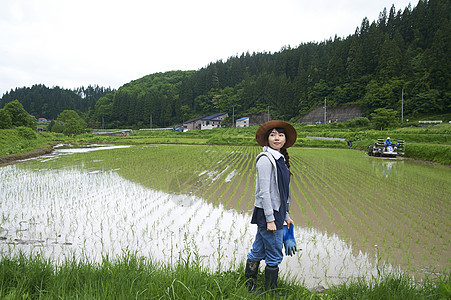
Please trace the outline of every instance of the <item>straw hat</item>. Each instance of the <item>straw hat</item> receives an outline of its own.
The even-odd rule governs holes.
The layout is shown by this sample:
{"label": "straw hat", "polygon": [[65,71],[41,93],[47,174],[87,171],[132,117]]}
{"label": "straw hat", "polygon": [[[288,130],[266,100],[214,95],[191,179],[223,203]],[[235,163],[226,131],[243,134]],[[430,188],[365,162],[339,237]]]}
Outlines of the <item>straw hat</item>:
{"label": "straw hat", "polygon": [[275,128],[281,128],[285,129],[286,133],[286,139],[285,148],[291,147],[295,142],[297,138],[297,133],[294,127],[290,124],[286,122],[278,120],[272,120],[262,124],[258,129],[256,133],[256,140],[260,146],[265,146],[266,144],[265,136],[268,130]]}

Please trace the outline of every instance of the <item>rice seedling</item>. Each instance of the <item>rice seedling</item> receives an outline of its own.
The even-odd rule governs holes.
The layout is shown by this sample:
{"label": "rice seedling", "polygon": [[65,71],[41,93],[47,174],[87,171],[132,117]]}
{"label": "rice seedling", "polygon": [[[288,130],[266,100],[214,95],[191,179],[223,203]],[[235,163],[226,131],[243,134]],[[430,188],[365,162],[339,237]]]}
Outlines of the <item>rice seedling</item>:
{"label": "rice seedling", "polygon": [[[152,145],[75,154],[52,159],[48,158],[0,168],[1,226],[7,230],[0,242],[0,252],[13,254],[19,251],[38,252],[49,257],[87,257],[100,262],[103,256],[116,257],[125,249],[136,251],[141,255],[166,263],[197,256],[204,267],[214,271],[226,271],[237,267],[244,260],[256,230],[249,223],[255,177],[254,163],[259,147]],[[448,218],[450,207],[449,168],[442,166],[432,166],[410,161],[397,161],[389,166],[382,160],[369,159],[356,151],[300,149],[294,148],[290,150],[294,175],[292,185],[292,215],[297,225],[296,235],[299,247],[304,250],[295,257],[286,257],[282,265],[282,274],[289,274],[310,286],[320,284],[334,284],[361,277],[370,277],[389,270],[391,265],[415,272],[431,268],[442,270],[449,266],[450,226]],[[30,241],[43,240],[38,250]],[[26,240],[22,245],[15,239]]]}

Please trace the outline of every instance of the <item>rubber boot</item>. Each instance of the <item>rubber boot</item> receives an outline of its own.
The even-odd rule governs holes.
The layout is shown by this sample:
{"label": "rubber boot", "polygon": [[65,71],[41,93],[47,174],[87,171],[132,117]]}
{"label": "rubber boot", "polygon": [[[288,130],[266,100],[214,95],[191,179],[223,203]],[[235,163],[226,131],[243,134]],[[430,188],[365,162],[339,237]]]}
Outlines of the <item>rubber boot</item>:
{"label": "rubber boot", "polygon": [[255,291],[256,285],[257,276],[260,262],[253,262],[248,259],[246,262],[245,275],[246,285],[248,288],[249,292],[251,292]]}
{"label": "rubber boot", "polygon": [[270,290],[274,290],[274,293],[277,288],[277,284],[279,268],[278,266],[271,267],[273,266],[266,266],[265,269],[265,289],[266,291]]}

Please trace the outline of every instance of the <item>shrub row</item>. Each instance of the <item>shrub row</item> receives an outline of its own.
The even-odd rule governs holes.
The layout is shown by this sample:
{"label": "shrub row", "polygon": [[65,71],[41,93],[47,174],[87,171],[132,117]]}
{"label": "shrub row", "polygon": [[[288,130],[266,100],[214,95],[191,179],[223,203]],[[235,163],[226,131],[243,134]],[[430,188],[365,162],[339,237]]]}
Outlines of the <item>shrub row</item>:
{"label": "shrub row", "polygon": [[431,161],[440,163],[445,164],[451,164],[451,145],[443,145],[437,144],[433,145],[429,144],[409,143],[405,145],[405,157],[414,158],[419,158],[423,160]]}

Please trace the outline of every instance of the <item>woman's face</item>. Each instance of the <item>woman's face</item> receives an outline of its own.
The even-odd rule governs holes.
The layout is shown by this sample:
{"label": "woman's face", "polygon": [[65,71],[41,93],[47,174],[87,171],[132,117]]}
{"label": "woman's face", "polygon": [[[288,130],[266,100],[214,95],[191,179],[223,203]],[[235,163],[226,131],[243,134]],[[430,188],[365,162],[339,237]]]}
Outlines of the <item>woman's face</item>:
{"label": "woman's face", "polygon": [[280,150],[284,145],[286,141],[286,137],[284,133],[280,133],[275,129],[273,129],[271,133],[270,133],[268,137],[268,141],[269,147],[270,147],[275,150],[280,151]]}

